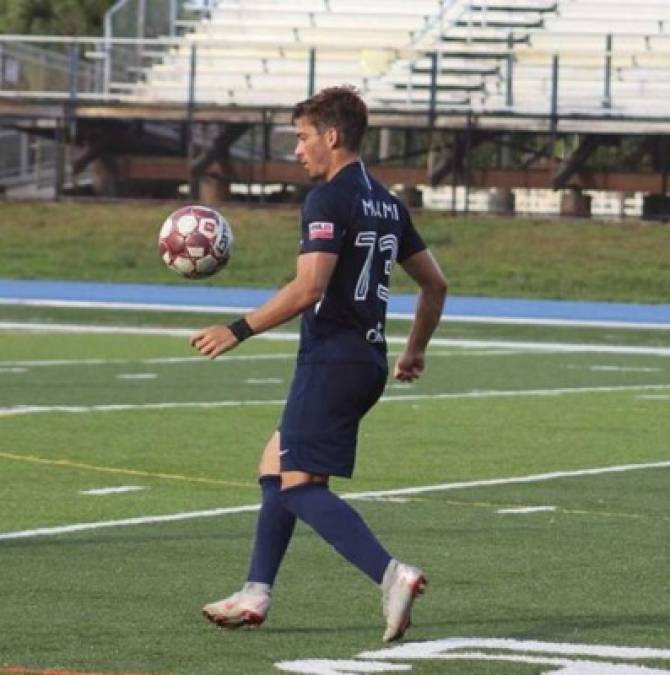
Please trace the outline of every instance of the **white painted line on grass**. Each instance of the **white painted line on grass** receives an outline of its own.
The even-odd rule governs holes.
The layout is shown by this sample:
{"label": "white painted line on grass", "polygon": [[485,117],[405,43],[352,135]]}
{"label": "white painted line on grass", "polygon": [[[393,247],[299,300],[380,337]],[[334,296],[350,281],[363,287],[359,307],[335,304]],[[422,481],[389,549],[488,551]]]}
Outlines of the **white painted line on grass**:
{"label": "white painted line on grass", "polygon": [[588,367],[590,371],[614,372],[642,372],[646,373],[653,372],[662,372],[662,368],[646,367],[635,367],[615,366],[596,365]]}
{"label": "white painted line on grass", "polygon": [[80,494],[85,495],[99,496],[132,492],[140,491],[148,489],[144,486],[119,486],[115,487],[98,488],[80,491]]}
{"label": "white painted line on grass", "polygon": [[594,372],[640,372],[644,373],[663,372],[663,368],[651,367],[619,366],[617,365],[581,365],[571,364],[564,367],[569,369],[578,370],[588,370]]}
{"label": "white painted line on grass", "polygon": [[52,406],[32,405],[22,405],[6,408],[0,408],[0,417],[6,416],[45,413],[77,413],[112,412],[138,410],[159,410],[189,408],[209,408],[283,405],[285,400],[276,400],[239,401],[185,402],[170,402],[147,404],[108,404],[87,406],[83,405],[56,405]]}
{"label": "white painted line on grass", "polygon": [[446,491],[502,485],[531,483],[548,481],[557,479],[633,471],[647,469],[670,468],[670,461],[643,464],[633,464],[586,469],[571,471],[562,471],[526,476],[440,484],[360,493],[347,493],[340,496],[352,499],[374,496],[378,497],[420,494],[427,492]]}
{"label": "white painted line on grass", "polygon": [[[170,402],[139,404],[60,405],[22,405],[0,408],[0,417],[7,416],[46,413],[82,413],[177,409],[188,408],[215,408],[238,407],[277,406],[285,404],[285,399],[268,399],[266,400],[235,400],[213,401]],[[476,390],[468,392],[429,394],[411,394],[391,396],[383,396],[378,400],[382,403],[493,398],[530,397],[544,397],[596,393],[613,393],[634,391],[665,390],[670,389],[670,384],[633,385],[521,390]]]}
{"label": "white painted line on grass", "polygon": [[430,394],[412,394],[383,397],[379,400],[383,402],[404,401],[435,400],[489,398],[528,396],[532,397],[557,396],[590,393],[611,393],[642,390],[663,390],[670,389],[670,384],[641,384],[639,385],[601,386],[544,389],[516,390],[474,390],[470,392]]}
{"label": "white painted line on grass", "polygon": [[[521,325],[567,327],[582,327],[628,329],[670,330],[670,322],[634,322],[610,320],[550,319],[545,319],[529,317],[470,316],[466,315],[443,315],[441,320],[445,322],[510,325]],[[399,314],[389,313],[388,317],[394,319],[414,319],[412,314]]]}
{"label": "white painted line on grass", "polygon": [[25,299],[17,298],[0,297],[0,305],[15,306],[62,308],[146,311],[177,313],[188,313],[199,314],[203,313],[216,314],[231,314],[246,313],[252,311],[255,307],[188,305],[181,306],[172,304],[100,301],[57,300],[44,298]]}
{"label": "white painted line on grass", "polygon": [[154,365],[192,363],[199,364],[224,363],[238,361],[254,361],[295,359],[296,353],[249,354],[226,354],[219,357],[213,362],[200,356],[178,357],[159,357],[132,359],[124,358],[110,358],[104,359],[100,358],[80,359],[53,359],[13,361],[0,361],[0,367],[41,367],[91,365],[118,365],[137,364]]}
{"label": "white painted line on grass", "polygon": [[[670,468],[670,461],[640,464],[617,465],[587,469],[553,472],[522,476],[438,484],[376,491],[346,493],[339,495],[345,499],[367,499],[391,497],[446,491],[503,485],[533,483],[568,478],[664,468]],[[261,504],[254,504],[226,508],[162,515],[83,523],[11,532],[0,533],[0,541],[4,541],[43,536],[50,536],[104,528],[180,521],[257,511]]]}
{"label": "white painted line on grass", "polygon": [[[238,314],[251,312],[256,307],[194,305],[180,305],[157,303],[145,303],[102,301],[85,301],[42,299],[41,298],[27,299],[0,297],[0,305],[39,307],[146,311],[176,313],[213,314]],[[490,316],[484,315],[471,316],[467,315],[443,314],[441,320],[445,322],[462,323],[476,323],[510,325],[524,325],[614,328],[631,329],[670,330],[670,322],[635,322],[611,320],[550,318]],[[388,319],[406,321],[414,319],[414,312],[388,312]]]}
{"label": "white painted line on grass", "polygon": [[0,368],[0,374],[18,374],[27,372],[27,368],[23,367],[8,367],[6,368]]}
{"label": "white painted line on grass", "polygon": [[115,520],[82,523],[61,526],[40,528],[15,532],[0,533],[0,541],[47,536],[115,527],[173,522],[248,512],[258,511],[261,504],[242,506],[172,514],[157,516],[138,517]]}
{"label": "white painted line on grass", "polygon": [[[624,354],[633,354],[663,356],[670,356],[670,347],[656,347],[625,345],[609,345],[543,342],[530,342],[495,340],[466,340],[442,338],[436,337],[431,340],[432,347],[459,347],[465,349],[507,349],[537,352],[573,353]],[[108,326],[91,325],[7,322],[0,322],[0,330],[33,332],[87,334],[118,334],[157,335],[177,337],[186,337],[192,335],[197,329],[193,328],[185,329],[144,327]],[[297,332],[272,331],[254,337],[258,340],[297,342],[299,336]],[[389,345],[406,343],[406,336],[386,336]]]}
{"label": "white painted line on grass", "polygon": [[638,355],[670,356],[670,347],[656,347],[625,345],[607,345],[546,342],[533,342],[486,340],[463,340],[434,338],[430,340],[432,346],[440,346],[461,347],[470,349],[485,348],[495,348],[530,351],[535,352],[562,353],[582,353],[605,354]]}
{"label": "white painted line on grass", "polygon": [[[36,367],[80,366],[101,365],[117,365],[140,364],[148,365],[199,364],[224,363],[242,361],[254,362],[259,361],[296,360],[296,352],[277,353],[264,354],[225,354],[212,361],[201,356],[175,357],[127,358],[94,358],[72,359],[53,359],[6,361],[0,361],[0,372],[25,372],[27,368]],[[507,356],[532,352],[517,350],[481,350],[477,349],[465,351],[429,351],[429,357],[495,356],[502,355]],[[387,356],[392,357],[399,355],[401,351],[389,351]]]}
{"label": "white painted line on grass", "polygon": [[552,512],[557,510],[557,506],[536,506],[534,507],[527,507],[505,508],[498,509],[495,513],[502,514],[524,514],[546,512]]}
{"label": "white painted line on grass", "polygon": [[194,333],[196,329],[181,328],[142,327],[120,326],[112,326],[81,324],[69,324],[22,322],[0,322],[0,330],[9,331],[48,333],[93,334],[151,335],[175,337],[188,337]]}
{"label": "white painted line on grass", "polygon": [[419,501],[408,497],[378,496],[373,497],[357,497],[358,500],[365,501],[386,502],[393,503],[409,503],[413,501]]}
{"label": "white painted line on grass", "polygon": [[254,385],[277,384],[281,384],[285,381],[281,378],[248,378],[244,380],[244,383]]}
{"label": "white painted line on grass", "polygon": [[155,379],[158,377],[156,373],[123,373],[121,374],[117,374],[116,377],[117,379],[128,380],[150,380]]}

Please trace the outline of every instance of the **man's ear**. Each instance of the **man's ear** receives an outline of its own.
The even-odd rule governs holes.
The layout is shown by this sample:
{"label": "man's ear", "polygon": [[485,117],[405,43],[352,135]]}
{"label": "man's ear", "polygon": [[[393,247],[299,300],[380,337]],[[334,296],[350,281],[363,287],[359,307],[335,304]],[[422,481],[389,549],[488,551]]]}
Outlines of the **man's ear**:
{"label": "man's ear", "polygon": [[341,140],[339,131],[334,127],[328,127],[325,132],[325,139],[330,149],[335,149],[341,146]]}

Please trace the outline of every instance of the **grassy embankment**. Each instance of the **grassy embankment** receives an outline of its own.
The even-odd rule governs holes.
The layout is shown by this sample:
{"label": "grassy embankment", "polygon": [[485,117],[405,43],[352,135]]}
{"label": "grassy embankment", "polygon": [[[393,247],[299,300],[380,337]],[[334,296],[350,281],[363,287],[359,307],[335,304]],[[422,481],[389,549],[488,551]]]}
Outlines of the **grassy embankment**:
{"label": "grassy embankment", "polygon": [[[670,227],[664,224],[635,222],[615,223],[520,218],[508,219],[476,216],[456,217],[441,213],[427,212],[415,214],[416,222],[450,277],[452,294],[465,295],[663,303],[670,299]],[[176,203],[102,203],[98,202],[32,203],[5,203],[0,221],[1,278],[56,279],[159,283],[186,283],[164,267],[157,255],[156,239],[161,223]],[[234,227],[236,244],[232,261],[228,269],[208,282],[212,285],[274,287],[288,280],[293,272],[297,243],[299,210],[295,208],[260,209],[229,205],[222,209]],[[394,276],[394,291],[411,290],[411,282],[401,273]]]}

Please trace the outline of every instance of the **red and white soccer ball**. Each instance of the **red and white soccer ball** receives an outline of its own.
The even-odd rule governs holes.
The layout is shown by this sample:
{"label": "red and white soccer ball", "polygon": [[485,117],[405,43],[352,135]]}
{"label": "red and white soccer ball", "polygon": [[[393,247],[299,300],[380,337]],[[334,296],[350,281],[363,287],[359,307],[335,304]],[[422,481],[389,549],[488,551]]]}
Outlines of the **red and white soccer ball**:
{"label": "red and white soccer ball", "polygon": [[232,249],[233,239],[232,229],[224,217],[215,210],[204,206],[186,206],[175,211],[167,218],[161,228],[159,236],[159,252],[166,265],[182,276],[192,279],[198,279],[210,276],[223,268],[228,263]]}

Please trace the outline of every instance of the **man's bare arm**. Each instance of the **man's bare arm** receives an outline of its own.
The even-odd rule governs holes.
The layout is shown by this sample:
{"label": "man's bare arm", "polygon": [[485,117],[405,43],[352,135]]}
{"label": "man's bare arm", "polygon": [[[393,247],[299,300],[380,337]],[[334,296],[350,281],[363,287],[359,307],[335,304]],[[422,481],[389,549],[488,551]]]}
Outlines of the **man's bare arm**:
{"label": "man's bare arm", "polygon": [[419,284],[419,292],[414,321],[404,350],[395,362],[394,377],[402,381],[411,381],[420,376],[425,366],[425,352],[429,341],[440,320],[447,292],[447,282],[437,262],[428,250],[423,250],[410,257],[401,263],[406,272]]}
{"label": "man's bare arm", "polygon": [[[337,254],[323,252],[304,253],[298,257],[296,277],[282,288],[263,305],[244,317],[255,335],[280,325],[301,313],[318,302],[325,292],[337,262]],[[238,341],[229,329],[222,325],[215,325],[202,330],[191,337],[190,343],[205,356],[214,358],[236,346]]]}

